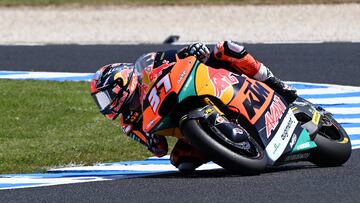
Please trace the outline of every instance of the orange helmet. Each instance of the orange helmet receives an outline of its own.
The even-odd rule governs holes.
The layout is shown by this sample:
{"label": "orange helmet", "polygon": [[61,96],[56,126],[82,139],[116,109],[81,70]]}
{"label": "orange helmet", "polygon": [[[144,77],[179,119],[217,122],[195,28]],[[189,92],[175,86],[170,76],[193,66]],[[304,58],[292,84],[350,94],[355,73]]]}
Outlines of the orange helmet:
{"label": "orange helmet", "polygon": [[138,85],[138,76],[134,68],[134,65],[129,63],[119,63],[115,64],[111,64],[101,67],[95,74],[92,79],[90,83],[90,88],[91,94],[95,101],[101,113],[111,120],[115,119],[120,114],[133,96],[136,89]]}

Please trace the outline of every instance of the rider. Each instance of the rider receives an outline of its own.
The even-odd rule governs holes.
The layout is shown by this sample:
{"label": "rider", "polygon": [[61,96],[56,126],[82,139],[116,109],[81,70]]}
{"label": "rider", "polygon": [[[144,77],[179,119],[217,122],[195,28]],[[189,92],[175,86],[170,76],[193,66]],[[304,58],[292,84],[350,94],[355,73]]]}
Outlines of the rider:
{"label": "rider", "polygon": [[[117,63],[104,66],[98,70],[91,81],[90,87],[91,93],[101,112],[108,118],[114,120],[120,115],[120,126],[125,133],[134,140],[139,142],[146,146],[155,156],[161,157],[167,154],[168,150],[168,146],[166,138],[158,135],[145,133],[142,129],[142,109],[140,101],[141,93],[141,77],[139,72],[134,70],[134,64]],[[177,54],[180,58],[184,58],[188,56],[195,56],[204,63],[212,67],[225,67],[254,79],[262,81],[281,95],[289,102],[294,101],[297,97],[296,90],[287,85],[273,75],[271,71],[264,65],[253,57],[244,47],[235,42],[229,41],[224,41],[216,44],[214,50],[210,53],[209,49],[202,43],[195,43],[181,49]],[[194,148],[183,139],[179,139],[174,147],[170,157],[171,163],[181,171],[186,172],[190,172],[194,170],[199,166],[207,161],[206,157]],[[167,52],[148,53],[148,56],[152,56],[152,60],[148,60],[150,68],[153,64],[155,59]]]}

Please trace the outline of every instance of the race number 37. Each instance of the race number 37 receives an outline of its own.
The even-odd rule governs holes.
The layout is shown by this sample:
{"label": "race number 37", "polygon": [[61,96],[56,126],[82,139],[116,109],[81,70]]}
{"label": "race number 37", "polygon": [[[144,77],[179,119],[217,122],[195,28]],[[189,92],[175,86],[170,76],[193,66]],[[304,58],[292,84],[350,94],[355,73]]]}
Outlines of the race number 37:
{"label": "race number 37", "polygon": [[169,75],[165,75],[162,79],[157,82],[157,83],[151,90],[148,98],[153,111],[156,112],[160,103],[160,98],[158,94],[159,90],[160,91],[163,87],[165,91],[165,94],[168,93],[171,88],[171,84],[170,80]]}

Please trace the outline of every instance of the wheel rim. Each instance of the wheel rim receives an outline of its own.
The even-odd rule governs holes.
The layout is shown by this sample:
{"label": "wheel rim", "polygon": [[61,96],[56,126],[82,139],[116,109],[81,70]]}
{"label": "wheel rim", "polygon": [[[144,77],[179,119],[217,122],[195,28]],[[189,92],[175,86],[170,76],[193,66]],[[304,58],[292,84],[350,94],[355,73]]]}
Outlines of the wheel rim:
{"label": "wheel rim", "polygon": [[323,136],[330,140],[337,141],[341,141],[345,138],[344,137],[340,131],[339,126],[338,126],[326,115],[325,115],[322,120],[322,127],[320,128],[318,133]]}
{"label": "wheel rim", "polygon": [[263,151],[259,144],[251,137],[248,138],[248,140],[242,142],[236,143],[229,139],[223,134],[217,130],[211,128],[207,125],[202,125],[204,129],[209,132],[209,135],[216,140],[227,147],[232,151],[236,153],[251,159],[258,159],[263,157]]}

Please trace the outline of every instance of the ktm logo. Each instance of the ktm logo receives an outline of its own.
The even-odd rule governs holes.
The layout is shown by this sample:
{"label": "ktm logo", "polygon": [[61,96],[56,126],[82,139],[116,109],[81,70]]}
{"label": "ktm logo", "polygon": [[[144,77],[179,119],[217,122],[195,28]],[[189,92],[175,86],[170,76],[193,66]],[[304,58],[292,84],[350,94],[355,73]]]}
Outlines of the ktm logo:
{"label": "ktm logo", "polygon": [[271,134],[271,131],[275,129],[277,126],[280,120],[286,109],[286,107],[279,97],[275,95],[274,94],[274,98],[273,103],[272,103],[268,112],[266,112],[265,116],[265,120],[266,128],[267,138],[269,138]]}

